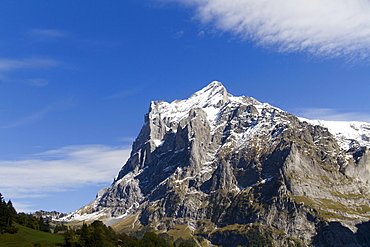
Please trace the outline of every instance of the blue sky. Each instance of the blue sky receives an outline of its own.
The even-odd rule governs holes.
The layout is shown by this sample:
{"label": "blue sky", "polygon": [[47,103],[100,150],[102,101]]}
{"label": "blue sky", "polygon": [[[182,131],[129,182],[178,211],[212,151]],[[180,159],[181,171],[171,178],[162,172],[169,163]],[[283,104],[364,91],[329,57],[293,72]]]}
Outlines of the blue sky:
{"label": "blue sky", "polygon": [[370,62],[370,2],[366,0],[280,0],[169,0],[81,1],[18,0],[0,2],[0,192],[14,203],[18,211],[53,210],[64,212],[73,211],[93,200],[98,190],[109,185],[129,155],[132,142],[139,132],[151,101],[184,99],[214,80],[221,81],[231,94],[250,96],[300,116],[320,119],[370,121]]}

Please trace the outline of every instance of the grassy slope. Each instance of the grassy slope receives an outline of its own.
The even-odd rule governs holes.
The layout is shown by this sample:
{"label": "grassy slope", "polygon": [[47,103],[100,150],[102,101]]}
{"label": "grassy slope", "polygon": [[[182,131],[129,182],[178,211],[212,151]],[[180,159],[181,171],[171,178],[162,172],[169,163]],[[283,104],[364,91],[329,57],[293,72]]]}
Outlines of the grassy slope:
{"label": "grassy slope", "polygon": [[32,245],[40,243],[42,247],[55,247],[57,243],[63,243],[63,236],[58,235],[34,230],[32,229],[15,224],[19,229],[18,233],[14,234],[0,234],[0,246],[25,247],[34,246]]}

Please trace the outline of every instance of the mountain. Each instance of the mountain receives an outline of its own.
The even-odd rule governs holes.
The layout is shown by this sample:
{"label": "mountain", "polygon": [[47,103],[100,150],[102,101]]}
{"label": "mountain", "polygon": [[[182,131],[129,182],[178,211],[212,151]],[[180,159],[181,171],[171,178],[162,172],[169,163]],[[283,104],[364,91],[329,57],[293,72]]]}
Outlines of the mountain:
{"label": "mountain", "polygon": [[177,100],[171,103],[160,101],[151,102],[149,112],[145,116],[145,123],[133,144],[130,158],[120,171],[110,187],[101,190],[94,201],[62,219],[72,221],[103,219],[119,231],[130,231],[151,230],[170,233],[180,229],[186,230],[199,245],[302,246],[370,246],[370,124],[358,122],[335,122],[306,120],[250,97],[230,95],[220,82],[213,82],[184,100]]}
{"label": "mountain", "polygon": [[40,217],[41,217],[45,220],[50,222],[53,221],[57,221],[61,218],[65,217],[68,214],[58,212],[56,211],[52,211],[50,212],[46,211],[40,210],[33,213],[31,214],[39,218]]}

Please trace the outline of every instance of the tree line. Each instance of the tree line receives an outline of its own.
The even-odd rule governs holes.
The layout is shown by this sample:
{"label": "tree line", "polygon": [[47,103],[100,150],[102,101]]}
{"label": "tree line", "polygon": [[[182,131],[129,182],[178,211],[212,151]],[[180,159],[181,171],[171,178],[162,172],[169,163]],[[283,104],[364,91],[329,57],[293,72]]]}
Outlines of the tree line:
{"label": "tree line", "polygon": [[[172,244],[164,238],[152,232],[147,232],[140,238],[123,233],[119,234],[114,231],[111,227],[108,227],[101,221],[96,220],[88,226],[85,222],[80,228],[72,228],[62,224],[57,224],[54,229],[54,233],[63,232],[64,238],[64,242],[58,246],[69,247],[111,247],[115,246],[126,247],[193,247],[194,243],[189,243],[185,240],[177,241]],[[15,223],[33,229],[45,232],[51,232],[51,230],[49,222],[44,220],[42,216],[37,217],[31,214],[17,213],[10,200],[7,203],[0,192],[0,234],[7,233],[14,234],[18,232],[18,228],[13,225]]]}
{"label": "tree line", "polygon": [[146,232],[143,237],[139,239],[133,236],[128,235],[124,233],[120,234],[115,233],[111,227],[107,227],[102,221],[95,220],[92,224],[88,225],[84,223],[81,228],[75,230],[69,229],[64,235],[64,247],[111,247],[115,246],[128,247],[174,247],[170,244],[164,238],[159,236],[152,232]]}
{"label": "tree line", "polygon": [[[145,233],[143,237],[139,240],[137,237],[128,235],[124,233],[118,235],[111,227],[107,227],[102,221],[95,221],[88,226],[85,222],[80,228],[76,229],[70,228],[63,224],[57,224],[54,229],[54,234],[63,231],[64,239],[64,243],[60,245],[67,247],[109,247],[113,246],[130,247],[137,247],[141,246],[146,247],[174,247],[170,244],[164,238],[159,236],[154,233],[150,232]],[[51,232],[50,226],[49,222],[44,220],[41,216],[37,217],[31,214],[21,213],[17,213],[10,200],[6,202],[0,192],[0,234],[7,233],[13,234],[17,233],[19,229],[13,224],[15,223],[33,229],[46,232]]]}
{"label": "tree line", "polygon": [[1,234],[6,233],[15,233],[19,230],[17,228],[13,226],[13,221],[17,213],[13,206],[11,201],[6,202],[3,197],[1,193],[0,194],[0,232]]}
{"label": "tree line", "polygon": [[49,222],[45,222],[43,218],[34,216],[30,214],[21,213],[17,213],[10,199],[7,203],[4,198],[0,192],[0,234],[7,233],[14,234],[18,232],[18,228],[12,224],[15,222],[21,225],[33,229],[46,232],[51,232]]}

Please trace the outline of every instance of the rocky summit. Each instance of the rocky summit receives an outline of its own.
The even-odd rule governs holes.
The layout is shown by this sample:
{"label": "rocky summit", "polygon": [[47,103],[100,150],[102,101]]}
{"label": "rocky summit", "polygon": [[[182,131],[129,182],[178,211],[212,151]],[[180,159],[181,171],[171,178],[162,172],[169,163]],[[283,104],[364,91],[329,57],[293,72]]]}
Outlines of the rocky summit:
{"label": "rocky summit", "polygon": [[102,219],[118,231],[133,232],[150,230],[170,235],[175,239],[192,239],[194,245],[265,246],[370,246],[370,124],[359,122],[335,122],[306,120],[250,97],[230,95],[220,82],[213,82],[184,100],[177,100],[171,103],[160,101],[151,102],[149,111],[145,116],[145,122],[132,147],[131,156],[119,172],[110,187],[102,189],[91,203],[63,218],[70,221]]}

